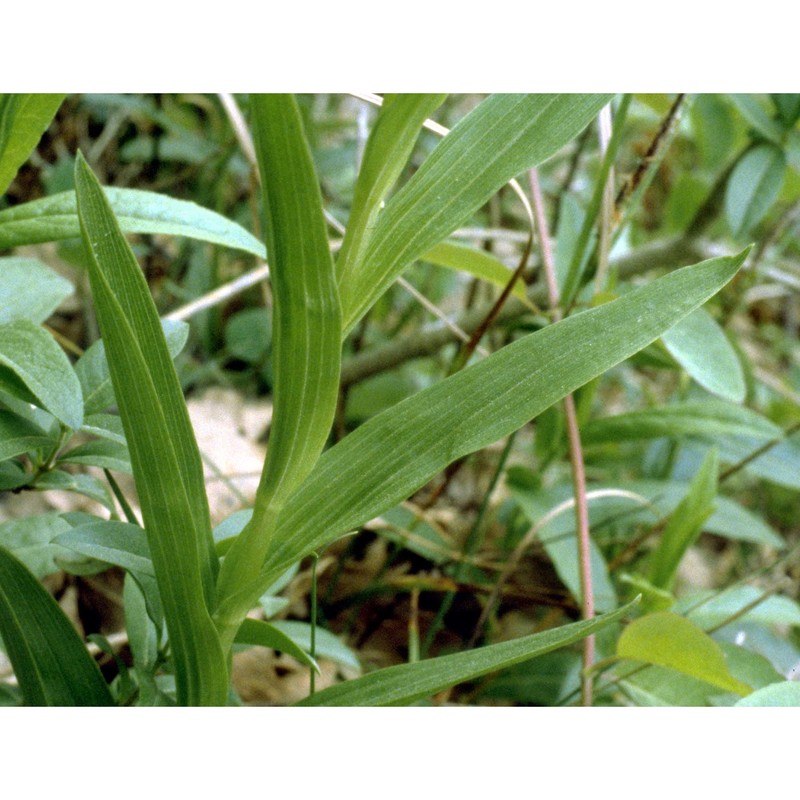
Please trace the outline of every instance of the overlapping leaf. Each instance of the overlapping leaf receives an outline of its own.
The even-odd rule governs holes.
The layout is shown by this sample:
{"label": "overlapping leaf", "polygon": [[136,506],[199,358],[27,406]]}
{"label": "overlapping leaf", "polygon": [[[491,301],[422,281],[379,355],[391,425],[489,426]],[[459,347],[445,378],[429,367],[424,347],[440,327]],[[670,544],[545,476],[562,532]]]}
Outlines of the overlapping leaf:
{"label": "overlapping leaf", "polygon": [[734,275],[747,253],[737,256],[712,260],[674,272],[615,301],[567,319],[513,343],[479,363],[406,400],[370,420],[322,456],[315,469],[281,514],[273,547],[259,583],[241,591],[255,597],[289,564],[396,505],[454,460],[487,445],[519,428],[565,395],[639,350],[716,292]]}
{"label": "overlapping leaf", "polygon": [[227,666],[207,604],[213,603],[216,563],[200,458],[181,390],[144,277],[118,226],[105,195],[83,159],[79,155],[75,174],[79,216],[86,249],[90,256],[89,272],[94,300],[130,453],[151,553],[158,581],[175,662],[179,703],[224,705],[227,698]]}

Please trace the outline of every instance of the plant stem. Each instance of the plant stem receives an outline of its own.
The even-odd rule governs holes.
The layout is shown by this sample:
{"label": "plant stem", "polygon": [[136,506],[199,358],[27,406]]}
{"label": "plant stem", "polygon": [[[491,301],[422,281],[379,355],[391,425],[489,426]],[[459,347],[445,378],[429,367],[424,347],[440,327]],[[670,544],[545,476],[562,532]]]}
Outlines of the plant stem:
{"label": "plant stem", "polygon": [[[566,422],[575,501],[575,510],[578,539],[582,615],[584,619],[591,619],[594,615],[589,523],[585,471],[576,409],[573,394],[568,394],[563,401]],[[556,320],[562,316],[558,310],[559,296],[553,254],[546,221],[543,201],[536,170],[532,169],[528,172],[544,270],[551,308],[556,311]],[[594,635],[584,638],[583,651],[582,699],[584,706],[592,706],[592,680],[591,668],[594,661],[595,646]]]}

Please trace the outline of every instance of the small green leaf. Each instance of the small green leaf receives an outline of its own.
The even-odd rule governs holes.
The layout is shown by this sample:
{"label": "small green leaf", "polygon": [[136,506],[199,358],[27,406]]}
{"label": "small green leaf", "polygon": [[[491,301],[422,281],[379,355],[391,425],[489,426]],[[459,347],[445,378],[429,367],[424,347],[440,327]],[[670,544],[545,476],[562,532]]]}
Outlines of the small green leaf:
{"label": "small green leaf", "polygon": [[51,596],[25,566],[4,548],[0,546],[0,633],[23,695],[25,704],[35,706],[114,706],[113,699],[98,667],[87,651],[71,622]]}
{"label": "small green leaf", "polygon": [[[335,662],[360,673],[362,668],[358,656],[337,637],[329,631],[318,626],[316,630],[315,641],[316,654],[318,658],[327,658]],[[275,628],[293,640],[300,647],[309,653],[311,648],[311,625],[303,622],[284,620],[279,620],[272,623]]]}
{"label": "small green leaf", "polygon": [[106,484],[92,475],[86,474],[71,474],[59,469],[53,469],[37,477],[35,481],[35,487],[39,490],[49,490],[68,491],[84,495],[96,501],[113,513],[115,509],[113,499]]}
{"label": "small green leaf", "polygon": [[444,689],[514,665],[578,641],[626,615],[636,603],[633,602],[610,614],[593,619],[574,623],[521,638],[465,652],[382,669],[322,691],[302,701],[300,706],[389,706],[406,705],[430,696]]}
{"label": "small green leaf", "polygon": [[800,707],[800,681],[785,681],[767,686],[754,692],[736,703],[736,707]]}
{"label": "small green leaf", "polygon": [[57,514],[47,513],[10,520],[0,524],[0,544],[13,554],[38,579],[57,572],[59,568],[55,559],[64,550],[53,540],[60,534],[70,529],[70,525]]}
{"label": "small green leaf", "polygon": [[0,367],[12,373],[42,408],[48,411],[65,425],[74,430],[81,428],[83,417],[83,401],[79,382],[73,369],[63,351],[45,330],[28,320],[18,320],[0,325]]}
{"label": "small green leaf", "polygon": [[36,325],[45,322],[65,298],[73,294],[73,287],[71,283],[35,259],[14,257],[0,258],[0,324],[25,318]]}
{"label": "small green leaf", "polygon": [[777,198],[784,181],[786,166],[786,158],[782,149],[774,144],[763,144],[754,148],[744,156],[734,169],[728,181],[725,196],[725,211],[728,224],[734,237],[744,237],[763,219]]}
{"label": "small green leaf", "polygon": [[708,391],[734,403],[741,403],[744,399],[746,389],[743,370],[737,354],[719,325],[705,309],[699,308],[665,333],[662,337],[662,342],[672,356],[695,381]]}
{"label": "small green leaf", "polygon": [[758,133],[775,144],[780,144],[784,131],[782,126],[774,119],[769,116],[757,97],[751,94],[729,94],[728,97],[746,120]]}
{"label": "small green leaf", "polygon": [[138,574],[156,577],[145,532],[137,526],[124,522],[112,520],[97,520],[97,521],[76,526],[56,536],[54,541],[60,546]]}
{"label": "small green leaf", "polygon": [[800,94],[773,94],[770,96],[773,103],[778,112],[781,122],[788,128],[792,127],[800,116]]}
{"label": "small green leaf", "polygon": [[[260,241],[239,225],[218,214],[193,203],[142,190],[105,187],[104,192],[123,232],[127,234],[137,233],[182,236],[228,247],[249,253],[261,259],[265,259],[265,247]],[[81,236],[75,192],[69,191],[19,205],[0,211],[0,249],[74,238]]]}
{"label": "small green leaf", "polygon": [[48,448],[54,445],[54,441],[40,429],[27,420],[14,414],[0,409],[0,461],[40,448]]}
{"label": "small green leaf", "polygon": [[65,96],[64,94],[0,94],[0,194],[4,194],[20,168],[34,149],[55,115]]}
{"label": "small green leaf", "polygon": [[[114,390],[106,356],[104,342],[100,340],[90,345],[75,365],[75,370],[81,385],[84,401],[84,407],[86,415],[93,415],[106,409],[114,403]],[[183,349],[188,338],[190,326],[186,322],[173,320],[162,320],[161,323],[170,357],[174,359]]]}
{"label": "small green leaf", "polygon": [[59,455],[57,463],[85,464],[122,472],[128,474],[132,473],[129,451],[126,445],[107,440],[87,442]]}
{"label": "small green leaf", "polygon": [[650,582],[658,588],[670,591],[672,587],[681,560],[686,552],[702,531],[703,524],[713,511],[718,484],[717,479],[719,467],[718,451],[713,447],[707,455],[690,486],[686,495],[674,511],[662,533],[658,545],[652,555],[650,563]]}
{"label": "small green leaf", "polygon": [[792,598],[780,595],[763,597],[763,592],[753,586],[741,586],[727,589],[716,595],[710,592],[688,595],[679,599],[674,611],[683,613],[692,621],[705,628],[717,627],[729,619],[744,620],[766,626],[789,626],[800,627],[800,605]]}
{"label": "small green leaf", "polygon": [[[451,242],[440,242],[421,256],[421,260],[440,266],[468,273],[472,276],[491,283],[501,288],[505,288],[514,272],[495,256],[487,252]],[[527,298],[524,281],[517,281],[512,292],[520,301],[527,302]]]}
{"label": "small green leaf", "polygon": [[296,643],[293,639],[274,624],[261,620],[246,618],[236,634],[235,644],[254,645],[270,648],[290,655],[303,664],[319,671],[316,661],[310,657],[304,649]]}
{"label": "small green leaf", "polygon": [[685,618],[666,610],[647,615],[636,620],[626,627],[618,641],[617,650],[618,657],[667,667],[744,697],[752,691],[751,687],[736,679],[731,675],[723,653],[718,644],[702,630]]}

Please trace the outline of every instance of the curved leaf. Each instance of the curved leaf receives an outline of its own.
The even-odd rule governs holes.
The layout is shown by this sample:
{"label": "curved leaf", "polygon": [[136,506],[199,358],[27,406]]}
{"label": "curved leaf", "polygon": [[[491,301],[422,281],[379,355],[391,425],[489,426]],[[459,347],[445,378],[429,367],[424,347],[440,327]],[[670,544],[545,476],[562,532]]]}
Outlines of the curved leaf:
{"label": "curved leaf", "polygon": [[737,354],[719,325],[705,309],[698,308],[662,336],[662,342],[673,357],[697,383],[710,392],[735,403],[741,403],[744,399],[746,390],[743,370]]}
{"label": "curved leaf", "polygon": [[200,457],[181,389],[144,276],[118,225],[98,181],[79,154],[74,171],[83,241],[89,256],[89,274],[93,297],[131,458],[147,536],[161,596],[175,664],[178,702],[191,705],[224,705],[227,700],[227,663],[209,611],[214,601],[214,584],[217,568]]}
{"label": "curved leaf", "polygon": [[765,143],[754,148],[747,153],[736,166],[728,181],[725,197],[725,211],[728,224],[734,237],[744,236],[763,219],[776,199],[783,183],[786,169],[786,158],[782,149],[775,144]]}
{"label": "curved leaf", "polygon": [[[10,380],[1,374],[3,367],[11,373],[33,397],[35,403],[49,412],[69,428],[76,430],[81,427],[83,419],[83,401],[79,381],[63,350],[57,345],[52,336],[39,326],[27,320],[22,319],[0,325],[0,383]],[[19,399],[27,399],[23,394]],[[10,391],[13,395],[18,396],[16,392]]]}
{"label": "curved leaf", "polygon": [[780,683],[776,683],[760,689],[734,704],[738,707],[800,707],[800,682],[794,681],[786,681]]}
{"label": "curved leaf", "polygon": [[238,629],[235,639],[235,644],[255,645],[269,648],[289,654],[301,663],[313,668],[319,673],[318,664],[292,638],[273,624],[262,620],[247,618]]}
{"label": "curved leaf", "polygon": [[634,601],[610,614],[567,625],[510,641],[500,643],[465,652],[382,669],[322,691],[300,702],[300,706],[389,706],[406,705],[430,696],[449,687],[514,665],[578,641],[625,616],[638,601]]}
{"label": "curved leaf", "polygon": [[[104,192],[123,232],[183,236],[247,252],[263,260],[266,254],[264,244],[239,225],[214,212],[188,201],[178,200],[157,193],[132,189],[105,187]],[[0,249],[74,238],[81,236],[75,191],[67,191],[0,211]]]}
{"label": "curved leaf", "polygon": [[44,322],[65,298],[69,297],[74,291],[71,283],[37,260],[29,258],[9,257],[0,259],[0,324],[20,319],[26,319],[37,324]]}
{"label": "curved leaf", "polygon": [[22,563],[0,545],[0,634],[13,667],[26,705],[41,706],[108,706],[115,704],[98,667],[87,651],[72,624],[52,597]]}

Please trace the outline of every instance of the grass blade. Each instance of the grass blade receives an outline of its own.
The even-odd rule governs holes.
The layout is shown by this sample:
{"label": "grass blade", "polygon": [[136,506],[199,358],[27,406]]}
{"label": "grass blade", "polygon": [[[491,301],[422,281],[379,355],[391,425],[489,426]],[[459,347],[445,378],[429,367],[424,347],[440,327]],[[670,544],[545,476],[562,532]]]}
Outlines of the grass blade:
{"label": "grass blade", "polygon": [[516,430],[570,392],[640,350],[723,287],[743,263],[748,250],[736,256],[719,258],[675,271],[610,303],[571,317],[521,339],[463,371],[377,415],[322,456],[315,469],[281,514],[271,553],[258,583],[240,590],[255,599],[290,564],[398,504],[456,459],[490,444]]}
{"label": "grass blade", "polygon": [[[278,514],[285,501],[311,472],[328,438],[338,397],[341,356],[341,314],[332,258],[328,244],[319,185],[295,100],[289,95],[259,95],[251,97],[255,144],[263,190],[267,240],[270,259],[273,300],[273,415],[267,458],[257,492],[252,519],[227,554],[220,574],[218,597],[225,598],[241,584],[255,580],[266,555]],[[230,625],[238,624],[249,608],[238,608]]]}
{"label": "grass blade", "polygon": [[178,380],[147,284],[95,177],[79,154],[75,171],[78,209],[84,241],[89,258],[89,270],[92,292],[131,458],[147,536],[161,595],[175,663],[179,704],[223,705],[227,698],[227,668],[217,633],[209,614],[217,568],[200,458]]}
{"label": "grass blade", "polygon": [[21,689],[25,704],[36,706],[114,706],[113,699],[98,667],[87,651],[71,622],[51,596],[25,566],[4,548],[0,546],[0,632]]}
{"label": "grass blade", "polygon": [[386,205],[378,218],[374,233],[362,259],[365,268],[356,265],[341,277],[340,288],[343,300],[344,329],[347,333],[405,268],[463,223],[501,187],[524,170],[542,162],[566,144],[590,122],[612,95],[491,95],[467,116],[440,142],[415,175]]}
{"label": "grass blade", "polygon": [[386,668],[326,689],[300,702],[300,706],[387,706],[406,705],[430,696],[460,682],[468,681],[528,660],[576,642],[622,618],[636,605],[637,600],[612,613],[517,639],[469,651],[413,663]]}

